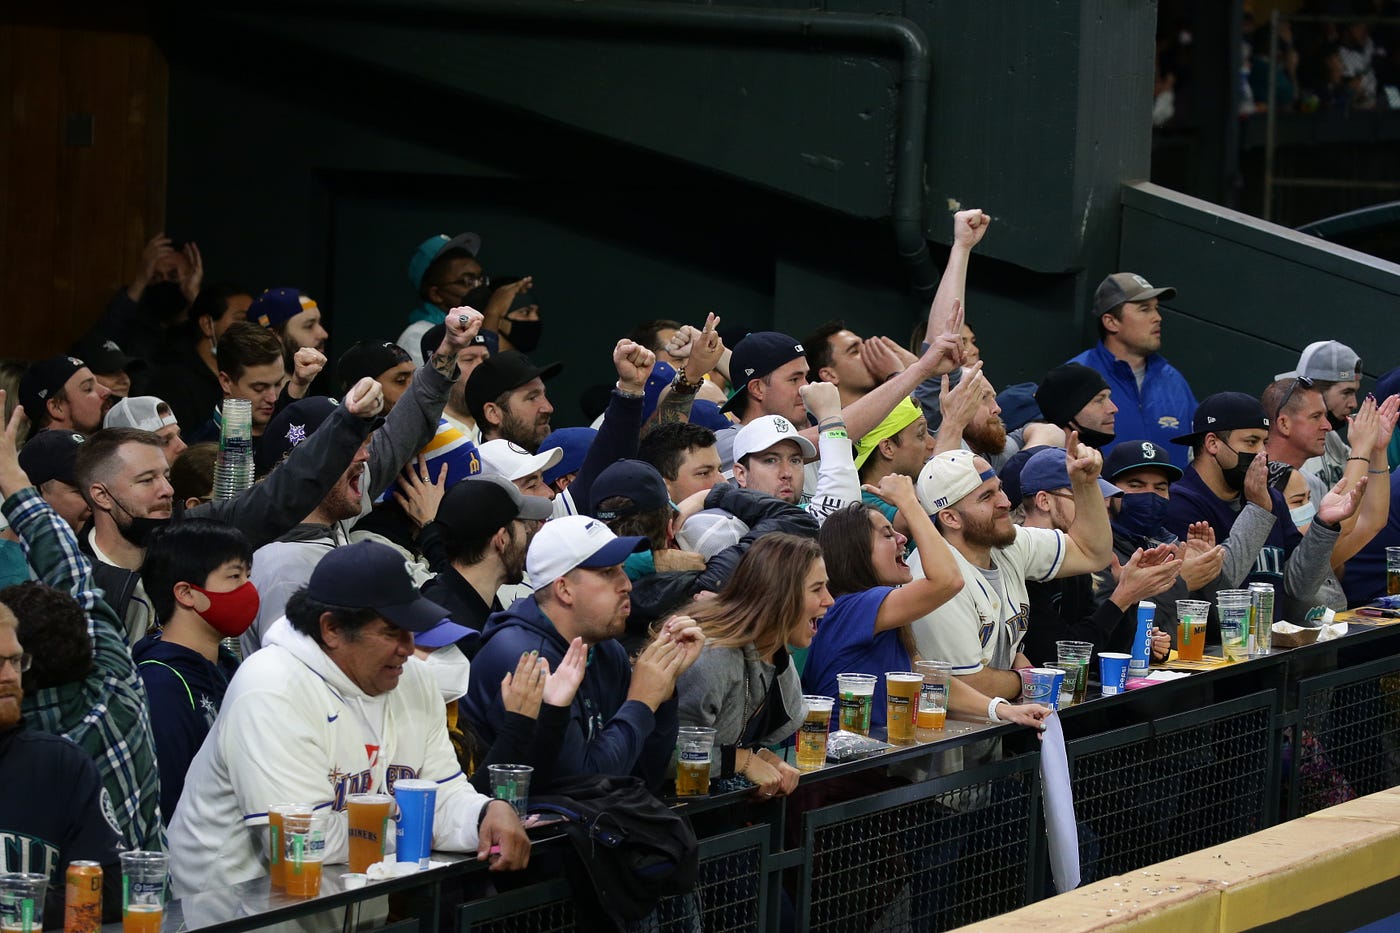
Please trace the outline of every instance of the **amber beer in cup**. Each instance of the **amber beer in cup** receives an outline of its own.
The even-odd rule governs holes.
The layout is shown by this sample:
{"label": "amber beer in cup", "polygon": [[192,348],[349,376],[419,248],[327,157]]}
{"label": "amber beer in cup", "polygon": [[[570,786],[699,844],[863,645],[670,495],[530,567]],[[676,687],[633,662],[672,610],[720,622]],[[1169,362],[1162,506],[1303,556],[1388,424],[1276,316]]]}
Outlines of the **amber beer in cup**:
{"label": "amber beer in cup", "polygon": [[309,898],[319,894],[325,850],[328,815],[322,811],[305,812],[283,812],[283,868],[286,892],[290,897]]}
{"label": "amber beer in cup", "polygon": [[822,696],[803,696],[806,712],[797,737],[797,768],[801,771],[815,771],[825,764],[831,714],[834,706],[834,698]]}
{"label": "amber beer in cup", "polygon": [[915,723],[923,675],[915,672],[886,672],[887,709],[887,740],[892,744],[913,744],[915,740]]}
{"label": "amber beer in cup", "polygon": [[877,679],[874,675],[859,673],[842,673],[837,675],[840,713],[839,723],[840,729],[868,736],[869,732],[875,684]]}
{"label": "amber beer in cup", "polygon": [[347,796],[348,834],[348,863],[350,872],[363,873],[368,871],[369,866],[383,860],[394,800],[390,796],[378,794],[356,794]]}
{"label": "amber beer in cup", "polygon": [[123,933],[159,933],[163,920],[163,909],[168,866],[168,858],[164,853],[136,850],[118,853],[123,875]]}
{"label": "amber beer in cup", "polygon": [[716,734],[715,729],[709,727],[683,726],[678,729],[676,773],[676,797],[708,796],[713,742]]}
{"label": "amber beer in cup", "polygon": [[268,813],[269,841],[269,869],[270,885],[272,890],[283,890],[285,886],[283,870],[283,825],[284,815],[288,812],[311,814],[312,809],[309,805],[277,804],[270,807]]}
{"label": "amber beer in cup", "polygon": [[1209,602],[1202,600],[1176,600],[1178,619],[1177,644],[1178,659],[1184,661],[1199,661],[1203,659],[1207,630],[1207,622],[1210,606]]}

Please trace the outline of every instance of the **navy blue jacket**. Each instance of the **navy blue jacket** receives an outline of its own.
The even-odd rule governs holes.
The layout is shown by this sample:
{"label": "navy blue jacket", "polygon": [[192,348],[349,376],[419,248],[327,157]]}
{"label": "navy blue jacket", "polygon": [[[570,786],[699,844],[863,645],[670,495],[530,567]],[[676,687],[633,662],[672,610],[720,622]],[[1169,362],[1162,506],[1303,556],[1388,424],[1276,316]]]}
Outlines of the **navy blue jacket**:
{"label": "navy blue jacket", "polygon": [[[673,696],[654,713],[643,703],[626,699],[630,685],[631,665],[625,650],[616,640],[608,639],[591,648],[584,678],[572,705],[554,770],[560,778],[584,774],[640,776],[654,791],[663,781],[678,734],[677,702]],[[514,671],[522,653],[538,650],[555,670],[567,650],[568,645],[532,597],[514,602],[509,609],[491,616],[484,630],[480,649],[472,661],[472,674],[467,694],[460,702],[461,713],[470,723],[484,746],[491,746],[503,731],[505,712],[500,696],[500,684],[506,673]]]}
{"label": "navy blue jacket", "polygon": [[1342,583],[1346,594],[1348,606],[1366,605],[1379,597],[1387,594],[1386,565],[1386,547],[1400,546],[1400,508],[1396,508],[1400,500],[1400,472],[1392,472],[1388,478],[1391,485],[1392,506],[1386,524],[1363,548],[1346,563]]}
{"label": "navy blue jacket", "polygon": [[[1192,464],[1184,468],[1183,477],[1171,486],[1165,529],[1182,541],[1186,540],[1189,524],[1198,521],[1208,521],[1214,530],[1217,542],[1224,542],[1240,512],[1238,506],[1242,506],[1242,496],[1230,501],[1220,499],[1206,484]],[[1255,563],[1255,570],[1248,576],[1249,581],[1270,582],[1281,592],[1285,562],[1303,538],[1293,523],[1280,491],[1269,489],[1273,511],[1276,520]]]}
{"label": "navy blue jacket", "polygon": [[[1101,373],[1109,384],[1113,403],[1119,408],[1115,420],[1115,435],[1121,439],[1149,439],[1170,452],[1174,463],[1183,469],[1189,463],[1190,449],[1171,443],[1171,438],[1191,432],[1197,401],[1184,377],[1159,354],[1152,354],[1146,358],[1146,370],[1141,391],[1129,365],[1113,356],[1101,342],[1068,361],[1087,366]],[[1114,445],[1110,443],[1100,448],[1105,457]]]}
{"label": "navy blue jacket", "polygon": [[159,770],[162,818],[168,826],[182,792],[188,768],[212,726],[238,662],[232,654],[221,647],[217,666],[192,649],[163,641],[157,632],[140,640],[131,650],[149,698],[149,711]]}

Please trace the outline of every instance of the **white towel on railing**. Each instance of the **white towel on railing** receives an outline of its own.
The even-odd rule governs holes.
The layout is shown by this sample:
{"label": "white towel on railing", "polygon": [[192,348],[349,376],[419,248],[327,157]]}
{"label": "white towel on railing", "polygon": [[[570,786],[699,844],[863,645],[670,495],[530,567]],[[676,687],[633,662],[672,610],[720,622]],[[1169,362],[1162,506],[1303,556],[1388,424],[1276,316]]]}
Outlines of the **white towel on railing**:
{"label": "white towel on railing", "polygon": [[1042,783],[1042,795],[1049,846],[1050,865],[1057,892],[1062,893],[1076,888],[1080,882],[1079,842],[1063,732],[1057,715],[1052,715],[1045,721],[1046,729],[1042,736],[1040,763]]}

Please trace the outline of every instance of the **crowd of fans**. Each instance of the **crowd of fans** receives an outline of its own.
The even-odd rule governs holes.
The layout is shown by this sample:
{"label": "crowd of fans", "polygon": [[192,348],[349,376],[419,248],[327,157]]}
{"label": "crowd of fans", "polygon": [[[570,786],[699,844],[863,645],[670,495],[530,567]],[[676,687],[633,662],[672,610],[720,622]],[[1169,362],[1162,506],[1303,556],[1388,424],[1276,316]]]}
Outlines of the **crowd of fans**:
{"label": "crowd of fans", "polygon": [[[548,389],[561,364],[532,361],[544,329],[527,278],[501,283],[487,275],[482,236],[431,236],[412,253],[408,275],[421,300],[397,338],[357,343],[329,365],[327,325],[314,298],[293,287],[252,291],[205,283],[199,249],[153,238],[136,274],[73,353],[4,367],[0,489],[7,526],[0,557],[0,766],[52,777],[11,782],[2,805],[6,869],[58,872],[74,858],[115,866],[119,848],[169,849],[175,892],[184,896],[266,873],[268,807],[293,800],[331,809],[327,860],[346,859],[345,798],[417,777],[438,783],[434,843],[512,871],[528,864],[530,844],[512,807],[483,794],[491,762],[533,765],[535,793],[576,775],[638,775],[655,791],[665,783],[680,724],[715,728],[714,777],[746,780],[760,799],[794,792],[799,774],[779,750],[803,721],[803,693],[834,695],[837,674],[911,670],[920,658],[951,663],[953,714],[1039,727],[1050,710],[1018,700],[1021,668],[1052,659],[1057,638],[1123,651],[1144,598],[1157,601],[1156,659],[1172,650],[1175,600],[1265,580],[1277,587],[1281,618],[1366,601],[1384,590],[1383,545],[1400,541],[1390,470],[1400,374],[1383,376],[1376,397],[1360,395],[1361,360],[1342,343],[1319,340],[1262,392],[1226,392],[1200,400],[1162,354],[1162,304],[1176,293],[1126,271],[1105,277],[1093,300],[1100,341],[1035,383],[995,389],[963,307],[966,267],[991,220],[975,209],[955,214],[951,255],[916,348],[832,322],[805,336],[721,331],[720,320],[643,322],[613,348],[608,398],[593,425],[559,426]],[[251,402],[257,482],[233,497],[213,497],[224,400]]]}

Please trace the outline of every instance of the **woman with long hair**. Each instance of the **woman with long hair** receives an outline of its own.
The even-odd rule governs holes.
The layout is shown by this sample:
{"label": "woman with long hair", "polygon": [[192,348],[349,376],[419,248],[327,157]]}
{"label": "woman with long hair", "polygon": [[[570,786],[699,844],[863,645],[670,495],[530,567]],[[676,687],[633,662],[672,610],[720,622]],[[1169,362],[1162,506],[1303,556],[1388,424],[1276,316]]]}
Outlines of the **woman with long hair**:
{"label": "woman with long hair", "polygon": [[695,620],[708,639],[700,657],[678,680],[680,724],[716,728],[717,765],[711,769],[720,778],[740,773],[758,785],[758,796],[787,795],[796,787],[798,771],[766,748],[795,734],[805,716],[801,682],[786,646],[805,647],[810,644],[818,622],[832,603],[821,549],[813,539],[782,533],[761,535],[742,558],[726,586],[713,598],[698,601],[681,611]]}
{"label": "woman with long hair", "polygon": [[[818,537],[830,575],[829,588],[835,599],[812,643],[803,678],[808,694],[836,697],[838,673],[867,673],[877,678],[871,717],[872,728],[885,725],[885,672],[912,671],[919,656],[909,625],[952,598],[964,584],[950,549],[917,498],[913,481],[900,473],[882,477],[878,487],[863,487],[895,507],[908,525],[919,556],[923,579],[915,579],[903,556],[907,540],[877,508],[862,503],[848,506],[827,517]],[[981,719],[988,715],[991,699],[955,677],[950,679],[949,712],[962,718]],[[1038,727],[1050,711],[1045,706],[1000,704],[997,709],[999,719]]]}

